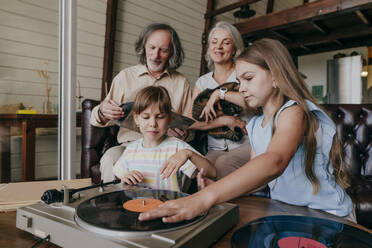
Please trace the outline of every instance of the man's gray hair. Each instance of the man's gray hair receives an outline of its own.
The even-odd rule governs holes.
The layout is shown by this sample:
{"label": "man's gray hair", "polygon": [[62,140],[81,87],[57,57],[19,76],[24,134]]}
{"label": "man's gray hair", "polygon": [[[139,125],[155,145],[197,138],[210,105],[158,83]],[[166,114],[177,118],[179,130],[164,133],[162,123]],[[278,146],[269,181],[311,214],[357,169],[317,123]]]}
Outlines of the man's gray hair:
{"label": "man's gray hair", "polygon": [[174,29],[170,25],[163,23],[152,23],[145,28],[141,33],[138,39],[135,44],[135,50],[139,58],[141,64],[146,65],[146,55],[145,46],[148,38],[154,31],[159,30],[168,30],[171,36],[170,53],[168,60],[164,67],[170,70],[174,70],[181,66],[184,58],[184,52],[178,35]]}
{"label": "man's gray hair", "polygon": [[232,58],[233,60],[243,52],[245,48],[244,47],[244,43],[242,38],[239,32],[236,27],[229,23],[224,21],[220,21],[213,27],[209,33],[208,38],[207,51],[205,55],[205,59],[208,67],[212,72],[214,68],[214,63],[210,57],[209,52],[209,46],[212,34],[213,34],[216,29],[220,28],[225,30],[229,32],[233,41],[235,50],[235,53]]}

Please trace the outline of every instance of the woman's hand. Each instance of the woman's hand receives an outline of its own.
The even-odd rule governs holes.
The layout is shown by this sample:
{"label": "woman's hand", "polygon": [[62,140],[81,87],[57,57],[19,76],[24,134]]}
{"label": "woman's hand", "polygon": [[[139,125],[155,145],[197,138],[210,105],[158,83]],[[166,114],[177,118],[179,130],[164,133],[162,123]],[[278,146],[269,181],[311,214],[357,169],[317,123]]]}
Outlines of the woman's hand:
{"label": "woman's hand", "polygon": [[211,95],[199,118],[205,117],[205,122],[207,122],[210,120],[212,120],[217,117],[217,115],[214,109],[214,105],[217,103],[218,108],[221,109],[221,107],[219,103],[220,98],[219,97],[219,91],[217,90],[215,90]]}
{"label": "woman's hand", "polygon": [[161,174],[163,179],[167,178],[177,172],[180,167],[182,167],[188,159],[189,157],[189,153],[190,151],[186,149],[182,149],[184,150],[181,150],[172,155],[163,165],[160,170],[160,174]]}
{"label": "woman's hand", "polygon": [[131,171],[127,174],[121,180],[122,183],[125,183],[130,185],[134,185],[140,183],[143,179],[143,175],[138,171],[135,170]]}
{"label": "woman's hand", "polygon": [[162,217],[162,221],[166,223],[170,223],[179,222],[185,220],[189,220],[201,215],[205,213],[213,206],[213,202],[198,192],[196,194],[174,200],[167,201],[163,204],[162,204],[157,208],[147,212],[142,213],[138,216],[140,221],[144,221],[158,218]]}
{"label": "woman's hand", "polygon": [[225,125],[226,126],[233,131],[235,127],[239,127],[242,131],[244,135],[247,135],[247,132],[246,127],[247,123],[239,118],[238,117],[230,116],[221,116],[222,121]]}
{"label": "woman's hand", "polygon": [[102,117],[103,117],[108,120],[117,120],[123,117],[125,114],[120,106],[114,101],[109,99],[107,100],[102,101],[99,108],[103,115]]}

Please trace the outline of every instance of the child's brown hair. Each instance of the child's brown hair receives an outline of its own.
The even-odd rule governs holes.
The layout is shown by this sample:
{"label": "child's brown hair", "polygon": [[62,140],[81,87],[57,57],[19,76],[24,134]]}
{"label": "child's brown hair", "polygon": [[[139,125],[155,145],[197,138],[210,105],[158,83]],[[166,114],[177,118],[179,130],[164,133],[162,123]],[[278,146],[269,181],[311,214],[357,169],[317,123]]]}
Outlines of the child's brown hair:
{"label": "child's brown hair", "polygon": [[161,86],[149,86],[140,90],[137,94],[135,98],[133,107],[132,108],[133,113],[138,114],[139,114],[146,109],[154,104],[158,104],[160,112],[170,115],[171,114],[172,106],[171,100],[168,92],[167,89]]}

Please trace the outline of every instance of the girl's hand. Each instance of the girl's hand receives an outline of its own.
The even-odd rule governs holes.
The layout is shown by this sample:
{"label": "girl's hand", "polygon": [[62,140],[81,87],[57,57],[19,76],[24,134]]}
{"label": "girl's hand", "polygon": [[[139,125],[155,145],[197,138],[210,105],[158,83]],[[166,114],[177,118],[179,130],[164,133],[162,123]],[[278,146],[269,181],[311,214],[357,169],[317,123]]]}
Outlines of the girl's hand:
{"label": "girl's hand", "polygon": [[205,117],[205,122],[207,122],[210,120],[212,120],[217,117],[217,115],[214,109],[214,106],[217,102],[218,109],[222,110],[221,109],[221,107],[219,103],[220,98],[219,97],[219,91],[217,90],[215,90],[211,95],[199,118]]}
{"label": "girl's hand", "polygon": [[205,173],[204,168],[200,168],[202,169],[198,172],[197,176],[197,180],[198,190],[202,190],[203,189],[209,185],[215,182],[216,181],[212,181],[214,180],[207,178],[209,177],[206,177]]}
{"label": "girl's hand", "polygon": [[104,118],[108,120],[117,120],[123,117],[125,114],[122,110],[122,109],[115,101],[111,100],[104,100],[100,105],[100,107],[99,107],[102,113]]}
{"label": "girl's hand", "polygon": [[143,179],[143,175],[138,171],[134,170],[132,171],[130,171],[125,177],[121,179],[121,182],[124,183],[131,185],[140,183]]}
{"label": "girl's hand", "polygon": [[170,157],[163,165],[160,170],[160,174],[161,174],[163,179],[167,178],[177,172],[180,167],[188,160],[189,156],[188,152],[192,152],[186,149],[184,149],[179,151]]}
{"label": "girl's hand", "polygon": [[140,221],[144,221],[158,218],[162,217],[162,221],[165,223],[169,223],[180,222],[180,221],[193,219],[194,217],[202,215],[208,211],[212,207],[213,203],[207,200],[207,198],[201,195],[194,194],[186,197],[180,198],[176,200],[167,201],[163,204],[156,208],[150,211],[142,213],[138,216]]}
{"label": "girl's hand", "polygon": [[222,120],[225,125],[226,126],[233,131],[235,127],[239,127],[242,131],[244,135],[247,135],[247,132],[246,127],[247,123],[239,118],[238,117],[230,116],[221,116],[220,118],[224,119]]}

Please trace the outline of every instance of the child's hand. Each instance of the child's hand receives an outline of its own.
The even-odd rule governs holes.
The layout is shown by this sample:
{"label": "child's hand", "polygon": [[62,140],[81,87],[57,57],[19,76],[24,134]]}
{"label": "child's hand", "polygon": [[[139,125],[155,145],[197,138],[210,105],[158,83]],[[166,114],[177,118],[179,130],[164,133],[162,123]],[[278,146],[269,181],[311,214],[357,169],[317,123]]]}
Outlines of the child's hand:
{"label": "child's hand", "polygon": [[202,169],[198,172],[197,176],[197,180],[198,190],[202,190],[203,189],[214,182],[213,180],[206,177],[205,175],[204,168],[200,168]]}
{"label": "child's hand", "polygon": [[143,176],[139,171],[133,170],[134,171],[130,171],[125,177],[121,179],[121,182],[124,183],[131,185],[140,183],[143,179]]}
{"label": "child's hand", "polygon": [[164,164],[161,168],[160,170],[160,174],[161,174],[163,179],[167,178],[178,171],[179,168],[186,162],[189,157],[188,152],[192,152],[186,149],[184,149],[179,151],[170,157]]}

